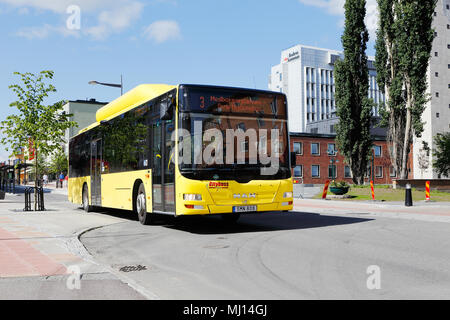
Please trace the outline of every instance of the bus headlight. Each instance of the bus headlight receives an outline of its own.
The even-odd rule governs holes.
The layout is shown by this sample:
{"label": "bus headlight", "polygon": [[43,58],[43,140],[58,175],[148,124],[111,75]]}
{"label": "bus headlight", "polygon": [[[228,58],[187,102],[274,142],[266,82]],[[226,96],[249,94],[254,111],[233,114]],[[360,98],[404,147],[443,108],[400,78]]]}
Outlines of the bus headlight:
{"label": "bus headlight", "polygon": [[293,196],[293,192],[285,192],[283,196],[283,198],[292,198]]}
{"label": "bus headlight", "polygon": [[187,201],[201,201],[202,199],[202,198],[201,194],[184,194],[183,197],[184,200]]}

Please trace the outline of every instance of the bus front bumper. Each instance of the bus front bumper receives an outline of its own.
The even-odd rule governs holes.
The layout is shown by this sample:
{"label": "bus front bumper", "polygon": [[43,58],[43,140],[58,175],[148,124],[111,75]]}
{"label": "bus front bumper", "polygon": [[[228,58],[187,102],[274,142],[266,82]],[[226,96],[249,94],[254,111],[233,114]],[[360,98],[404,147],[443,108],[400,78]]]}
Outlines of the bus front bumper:
{"label": "bus front bumper", "polygon": [[[177,215],[201,215],[218,214],[222,214],[233,213],[236,206],[232,205],[208,205],[202,209],[192,208],[185,208],[181,212],[177,212]],[[274,211],[288,211],[293,210],[293,200],[288,200],[285,202],[277,202],[266,204],[259,204],[251,205],[253,204],[239,206],[256,206],[256,211],[242,212],[243,213],[254,213]]]}

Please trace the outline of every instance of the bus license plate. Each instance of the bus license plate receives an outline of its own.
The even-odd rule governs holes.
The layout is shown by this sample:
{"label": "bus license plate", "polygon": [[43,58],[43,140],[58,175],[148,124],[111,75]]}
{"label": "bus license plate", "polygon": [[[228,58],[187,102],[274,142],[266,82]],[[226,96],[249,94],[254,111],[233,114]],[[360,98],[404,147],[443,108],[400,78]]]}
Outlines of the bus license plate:
{"label": "bus license plate", "polygon": [[257,210],[257,206],[234,206],[233,208],[233,212],[256,212]]}

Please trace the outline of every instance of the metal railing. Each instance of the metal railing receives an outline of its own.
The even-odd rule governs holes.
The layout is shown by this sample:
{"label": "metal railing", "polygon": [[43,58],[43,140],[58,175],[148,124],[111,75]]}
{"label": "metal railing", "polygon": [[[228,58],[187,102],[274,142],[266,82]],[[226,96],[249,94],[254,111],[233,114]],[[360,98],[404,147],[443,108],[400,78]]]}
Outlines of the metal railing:
{"label": "metal railing", "polygon": [[31,194],[34,193],[34,198],[37,203],[36,211],[45,211],[44,202],[44,195],[43,188],[41,187],[27,187],[25,190],[25,206],[24,211],[35,211],[32,208]]}

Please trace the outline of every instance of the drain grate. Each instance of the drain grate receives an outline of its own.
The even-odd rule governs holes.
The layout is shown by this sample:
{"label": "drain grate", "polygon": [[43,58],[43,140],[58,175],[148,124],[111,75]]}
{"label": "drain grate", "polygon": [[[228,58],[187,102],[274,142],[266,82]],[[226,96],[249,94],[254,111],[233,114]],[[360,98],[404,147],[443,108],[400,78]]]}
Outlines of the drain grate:
{"label": "drain grate", "polygon": [[146,266],[138,265],[134,265],[129,266],[124,266],[119,269],[120,272],[127,272],[125,273],[132,272],[148,270]]}

